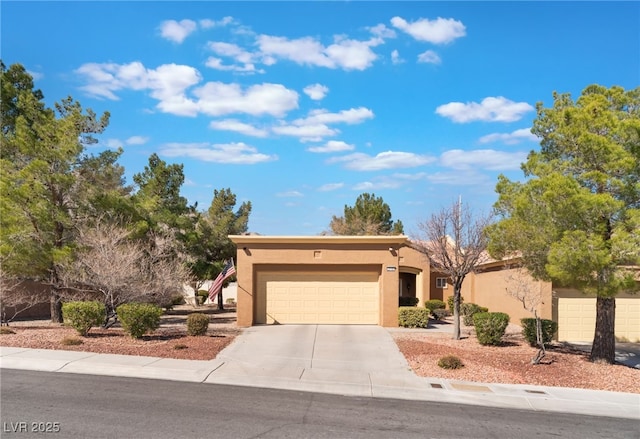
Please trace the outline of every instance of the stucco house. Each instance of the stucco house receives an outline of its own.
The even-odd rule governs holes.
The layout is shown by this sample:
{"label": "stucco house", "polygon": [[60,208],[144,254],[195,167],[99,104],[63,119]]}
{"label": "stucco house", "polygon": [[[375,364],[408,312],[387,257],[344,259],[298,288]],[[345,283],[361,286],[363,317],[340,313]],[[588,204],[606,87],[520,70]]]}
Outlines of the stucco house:
{"label": "stucco house", "polygon": [[[369,324],[391,327],[399,326],[397,312],[400,297],[416,297],[422,307],[425,300],[436,299],[446,300],[453,292],[446,276],[432,269],[426,256],[417,250],[406,236],[285,236],[233,235],[229,237],[237,246],[237,325],[244,327],[262,324]],[[595,298],[586,296],[575,290],[556,288],[549,282],[541,282],[528,278],[531,288],[539,289],[542,299],[537,313],[543,318],[556,320],[559,324],[558,339],[570,341],[592,341],[595,324]],[[520,318],[533,316],[519,302],[505,292],[514,270],[500,261],[487,261],[465,279],[462,292],[465,302],[473,302],[492,310],[509,313],[512,322],[519,323]],[[620,341],[640,341],[640,296],[618,295],[616,313],[616,335]]]}

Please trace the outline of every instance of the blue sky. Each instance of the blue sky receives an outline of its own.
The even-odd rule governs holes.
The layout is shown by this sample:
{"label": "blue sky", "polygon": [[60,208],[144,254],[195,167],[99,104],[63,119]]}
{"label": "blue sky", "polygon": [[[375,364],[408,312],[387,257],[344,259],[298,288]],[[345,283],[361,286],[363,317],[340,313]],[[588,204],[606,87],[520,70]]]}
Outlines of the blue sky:
{"label": "blue sky", "polygon": [[634,2],[206,2],[1,2],[1,56],[5,64],[21,63],[32,73],[49,106],[70,94],[86,108],[111,112],[111,123],[91,152],[122,146],[125,152],[120,161],[130,184],[134,173],[141,172],[154,151],[168,163],[183,163],[186,180],[182,194],[201,209],[209,207],[214,189],[230,188],[241,201],[253,202],[249,230],[266,235],[315,235],[327,229],[332,215],[342,215],[345,203],[352,206],[359,194],[371,191],[389,203],[394,219],[403,220],[406,234],[414,235],[417,223],[460,197],[478,210],[489,210],[496,199],[494,190],[498,174],[521,180],[520,164],[539,143],[530,133],[536,102],[551,105],[553,91],[569,92],[576,98],[588,84],[619,85],[627,89],[640,86],[640,3]]}

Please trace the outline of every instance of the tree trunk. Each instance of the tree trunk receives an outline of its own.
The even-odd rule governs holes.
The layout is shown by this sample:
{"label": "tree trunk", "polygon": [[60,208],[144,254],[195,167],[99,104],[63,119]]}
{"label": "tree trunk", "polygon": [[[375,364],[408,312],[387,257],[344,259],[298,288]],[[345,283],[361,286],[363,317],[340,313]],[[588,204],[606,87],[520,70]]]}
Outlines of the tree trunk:
{"label": "tree trunk", "polygon": [[605,362],[611,364],[615,363],[615,298],[598,296],[596,304],[596,322],[595,333],[590,358],[594,362]]}
{"label": "tree trunk", "polygon": [[454,306],[453,315],[454,319],[453,338],[455,340],[460,340],[460,296],[461,292],[460,287],[457,283],[454,286],[454,301],[453,299]]}
{"label": "tree trunk", "polygon": [[224,309],[223,304],[223,300],[222,287],[220,291],[218,294],[218,310],[222,310]]}
{"label": "tree trunk", "polygon": [[63,323],[62,307],[62,303],[60,297],[55,290],[52,290],[50,298],[50,305],[51,321],[54,323]]}

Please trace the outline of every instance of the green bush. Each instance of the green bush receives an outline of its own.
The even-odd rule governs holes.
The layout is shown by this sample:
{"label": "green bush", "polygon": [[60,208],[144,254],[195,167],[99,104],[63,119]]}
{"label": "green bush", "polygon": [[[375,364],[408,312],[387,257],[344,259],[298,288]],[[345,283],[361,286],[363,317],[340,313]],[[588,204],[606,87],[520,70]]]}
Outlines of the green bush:
{"label": "green bush", "polygon": [[479,343],[483,345],[499,345],[504,334],[510,318],[508,314],[499,312],[482,312],[474,314],[473,318],[476,334]]}
{"label": "green bush", "polygon": [[431,313],[435,320],[441,320],[451,315],[450,311],[446,309],[436,309],[431,311]]}
{"label": "green bush", "polygon": [[446,305],[443,300],[435,299],[431,299],[433,300],[429,300],[425,301],[425,308],[429,308],[432,312],[437,309],[445,309]]}
{"label": "green bush", "polygon": [[[454,296],[452,295],[447,298],[447,304],[448,308],[453,315],[454,311]],[[461,294],[460,299],[460,306],[462,307],[464,300],[463,296]]]}
{"label": "green bush", "polygon": [[399,325],[403,327],[414,328],[426,328],[428,325],[430,310],[425,308],[411,307],[398,307],[398,315]]}
{"label": "green bush", "polygon": [[67,325],[72,327],[82,336],[86,336],[91,328],[95,326],[100,326],[104,321],[106,317],[106,309],[103,303],[96,301],[72,301],[63,303],[62,308],[63,318]]}
{"label": "green bush", "polygon": [[415,297],[399,297],[399,306],[404,307],[411,307],[415,306],[419,303],[419,299]]}
{"label": "green bush", "polygon": [[198,304],[204,304],[206,301],[209,295],[208,291],[206,290],[200,290],[196,293],[196,297],[198,301]]}
{"label": "green bush", "polygon": [[439,359],[437,363],[439,367],[446,369],[459,369],[465,366],[461,360],[457,357],[452,355],[448,355]]}
{"label": "green bush", "polygon": [[[522,333],[526,341],[533,347],[537,347],[536,324],[536,318],[522,318],[521,322],[523,329]],[[544,345],[549,345],[552,341],[554,336],[557,331],[558,325],[556,321],[545,319],[540,319],[542,328],[542,337]]]}
{"label": "green bush", "polygon": [[208,316],[202,313],[190,313],[187,318],[187,331],[188,335],[194,336],[198,336],[205,335],[209,326],[210,320]]}
{"label": "green bush", "polygon": [[480,312],[488,312],[488,308],[482,307],[474,303],[465,303],[460,306],[460,312],[463,317],[463,321],[464,325],[469,326],[473,326],[474,324],[473,319],[473,315]]}
{"label": "green bush", "polygon": [[159,306],[151,304],[141,303],[130,303],[124,304],[117,307],[116,311],[123,328],[128,334],[134,338],[139,338],[146,333],[154,330],[158,328],[160,324],[160,318],[163,312]]}

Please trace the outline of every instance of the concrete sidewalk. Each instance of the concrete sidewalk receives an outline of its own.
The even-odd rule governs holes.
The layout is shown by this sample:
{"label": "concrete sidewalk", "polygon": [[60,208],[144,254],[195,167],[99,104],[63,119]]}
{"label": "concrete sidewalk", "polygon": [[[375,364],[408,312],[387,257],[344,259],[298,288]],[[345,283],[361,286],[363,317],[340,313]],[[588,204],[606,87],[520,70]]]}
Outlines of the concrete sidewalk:
{"label": "concrete sidewalk", "polygon": [[634,394],[566,388],[467,382],[418,377],[411,371],[387,329],[375,326],[353,326],[283,325],[248,328],[212,361],[197,361],[77,352],[0,347],[0,368],[171,380],[236,385],[338,394],[352,396],[405,399],[589,415],[640,419],[640,395]]}

